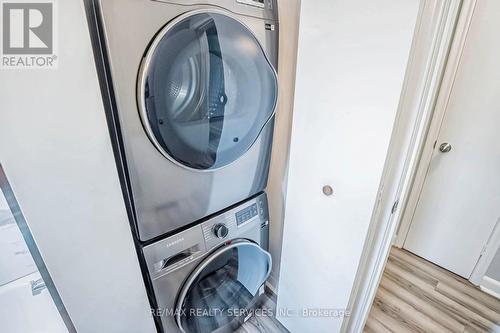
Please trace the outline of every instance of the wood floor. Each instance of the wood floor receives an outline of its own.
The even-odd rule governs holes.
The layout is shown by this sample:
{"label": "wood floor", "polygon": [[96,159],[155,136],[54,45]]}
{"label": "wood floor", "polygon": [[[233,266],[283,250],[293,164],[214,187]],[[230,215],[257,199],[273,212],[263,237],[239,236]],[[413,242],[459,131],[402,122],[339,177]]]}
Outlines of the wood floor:
{"label": "wood floor", "polygon": [[[242,325],[235,333],[289,333],[287,329],[280,324],[274,317],[270,316],[253,316]],[[274,300],[270,297],[266,295],[263,303],[262,308],[268,310],[262,313],[275,313],[276,308],[276,304]]]}
{"label": "wood floor", "polygon": [[410,253],[404,250],[393,248],[367,322],[364,331],[368,333],[377,332],[395,332],[399,333],[412,332],[500,332],[500,300],[483,292],[464,279]]}

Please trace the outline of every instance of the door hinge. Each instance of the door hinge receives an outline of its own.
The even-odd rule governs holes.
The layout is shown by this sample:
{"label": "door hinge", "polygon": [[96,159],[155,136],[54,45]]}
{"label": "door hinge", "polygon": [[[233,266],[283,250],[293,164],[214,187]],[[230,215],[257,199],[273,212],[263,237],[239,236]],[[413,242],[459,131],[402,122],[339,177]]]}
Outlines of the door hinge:
{"label": "door hinge", "polygon": [[483,247],[481,251],[480,256],[482,256],[486,254],[487,249],[487,245],[483,246]]}
{"label": "door hinge", "polygon": [[396,200],[393,205],[391,210],[391,214],[394,214],[395,213],[397,209],[399,204],[399,200]]}

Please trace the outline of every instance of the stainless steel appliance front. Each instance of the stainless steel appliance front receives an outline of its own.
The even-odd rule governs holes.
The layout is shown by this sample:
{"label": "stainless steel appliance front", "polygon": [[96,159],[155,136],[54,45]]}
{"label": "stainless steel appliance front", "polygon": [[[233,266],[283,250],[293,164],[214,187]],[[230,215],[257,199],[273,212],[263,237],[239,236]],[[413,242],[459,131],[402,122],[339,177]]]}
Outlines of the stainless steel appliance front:
{"label": "stainless steel appliance front", "polygon": [[[165,332],[209,332],[221,329],[233,328],[239,324],[247,311],[256,305],[260,291],[270,272],[272,265],[271,255],[267,252],[268,234],[268,213],[266,195],[262,194],[203,223],[170,237],[147,246],[143,250],[158,307],[154,312],[160,319]],[[220,232],[222,227],[226,232]]]}
{"label": "stainless steel appliance front", "polygon": [[130,189],[136,216],[139,240],[146,241],[174,230],[222,210],[263,190],[267,182],[273,127],[273,118],[277,97],[277,82],[275,69],[277,64],[278,28],[275,1],[266,0],[263,8],[240,3],[235,0],[182,2],[138,0],[108,0],[98,2],[101,22],[116,103],[116,110],[125,157]]}

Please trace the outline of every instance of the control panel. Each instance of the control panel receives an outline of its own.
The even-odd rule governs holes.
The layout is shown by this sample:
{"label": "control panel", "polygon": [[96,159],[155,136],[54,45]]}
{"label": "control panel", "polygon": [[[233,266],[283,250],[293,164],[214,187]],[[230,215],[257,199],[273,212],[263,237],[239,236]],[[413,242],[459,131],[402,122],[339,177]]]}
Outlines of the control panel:
{"label": "control panel", "polygon": [[248,201],[234,208],[229,210],[222,214],[201,224],[204,237],[207,249],[209,249],[223,241],[239,237],[244,231],[253,227],[257,224],[261,225],[268,223],[268,213],[267,202],[265,194],[261,194],[255,198]]}
{"label": "control panel", "polygon": [[261,8],[265,8],[265,1],[268,1],[266,0],[235,0],[239,3],[244,4]]}
{"label": "control panel", "polygon": [[272,23],[277,23],[278,19],[277,0],[150,0],[152,1],[174,5],[189,6],[198,6],[202,5],[207,6],[214,6],[222,8],[236,14],[250,16],[268,21],[270,20],[275,22]]}
{"label": "control panel", "polygon": [[[143,250],[150,274],[153,280],[173,271],[203,256],[212,249],[224,243],[238,238],[255,239],[261,239],[261,229],[269,224],[267,201],[266,195],[263,193],[256,197],[245,202],[235,207],[200,224],[162,240],[144,247]],[[267,244],[267,241],[262,241],[263,244]]]}

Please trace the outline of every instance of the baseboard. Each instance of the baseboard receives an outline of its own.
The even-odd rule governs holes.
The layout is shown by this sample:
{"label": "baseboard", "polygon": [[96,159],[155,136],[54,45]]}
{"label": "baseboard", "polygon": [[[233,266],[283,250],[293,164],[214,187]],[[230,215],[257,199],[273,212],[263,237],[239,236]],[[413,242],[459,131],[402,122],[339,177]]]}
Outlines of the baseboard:
{"label": "baseboard", "polygon": [[273,274],[271,274],[268,278],[266,282],[266,287],[270,289],[276,296],[277,292],[277,280]]}
{"label": "baseboard", "polygon": [[268,282],[266,282],[265,285],[265,291],[268,297],[276,304],[277,302],[277,294],[276,290],[272,284]]}
{"label": "baseboard", "polygon": [[480,289],[489,294],[499,299],[500,299],[500,281],[498,281],[487,276],[484,276],[480,285]]}

